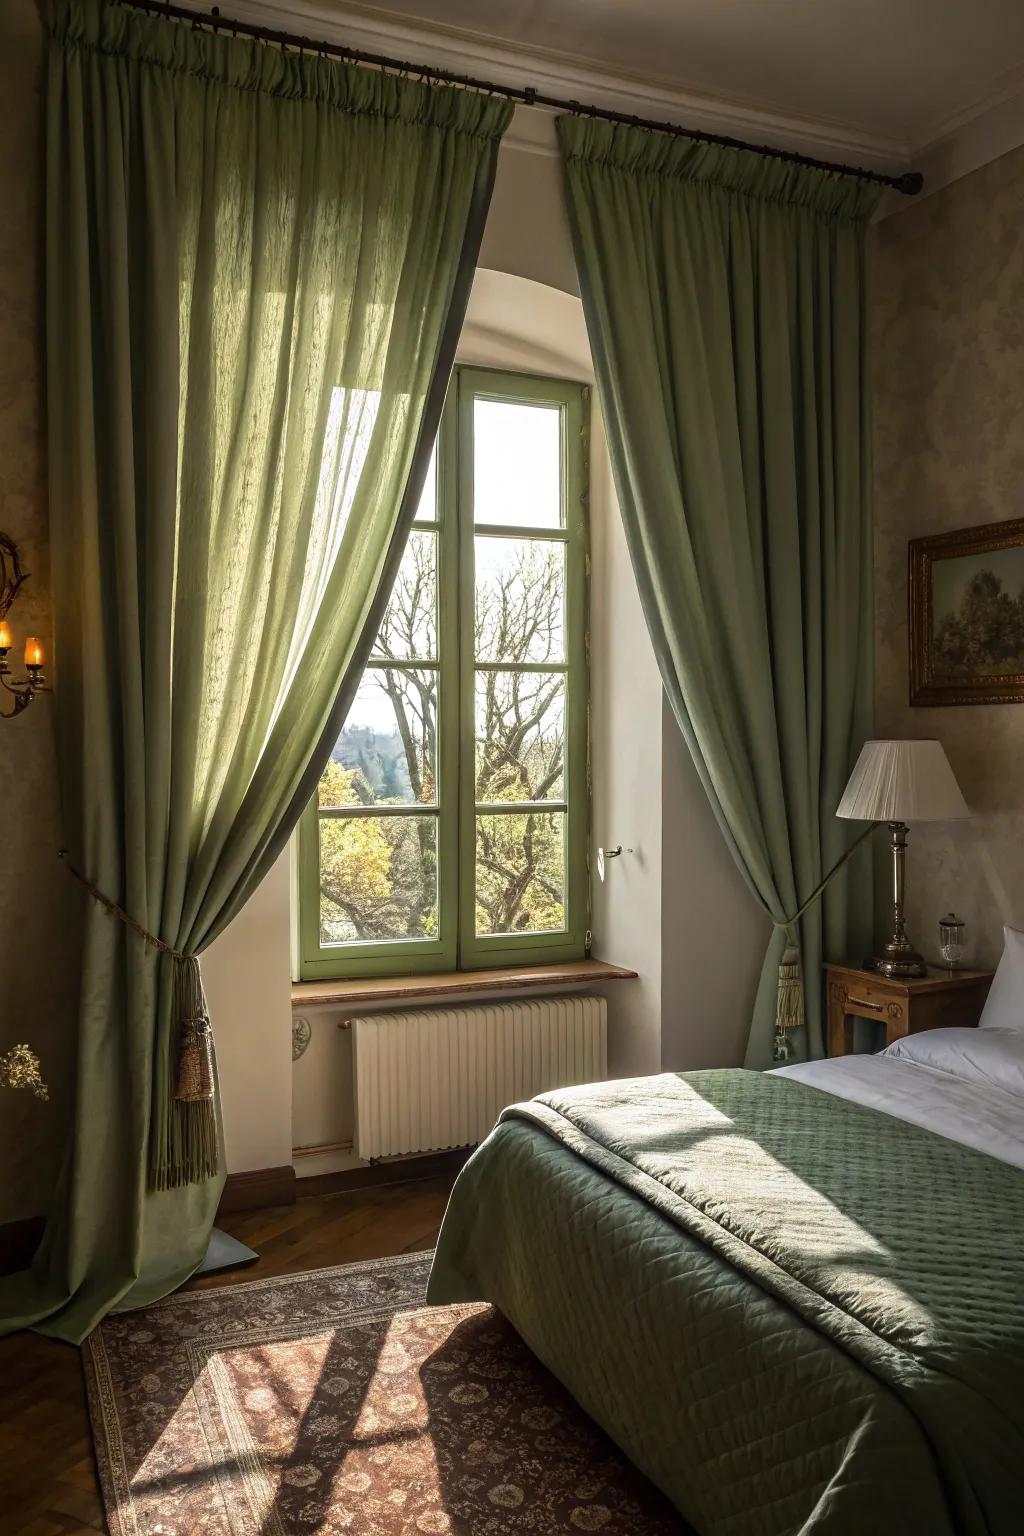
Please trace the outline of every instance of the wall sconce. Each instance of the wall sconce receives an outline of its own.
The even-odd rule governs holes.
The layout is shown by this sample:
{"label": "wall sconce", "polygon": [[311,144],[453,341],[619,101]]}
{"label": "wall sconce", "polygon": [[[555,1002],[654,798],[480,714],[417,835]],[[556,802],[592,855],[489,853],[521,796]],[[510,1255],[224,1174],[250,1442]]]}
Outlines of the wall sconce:
{"label": "wall sconce", "polygon": [[26,639],[24,651],[25,678],[13,679],[7,658],[12,642],[12,632],[6,616],[29,573],[23,570],[16,545],[8,535],[0,532],[0,687],[13,697],[13,707],[8,710],[0,709],[0,718],[11,718],[21,713],[39,692],[48,691],[43,671],[44,649],[38,637],[30,636]]}

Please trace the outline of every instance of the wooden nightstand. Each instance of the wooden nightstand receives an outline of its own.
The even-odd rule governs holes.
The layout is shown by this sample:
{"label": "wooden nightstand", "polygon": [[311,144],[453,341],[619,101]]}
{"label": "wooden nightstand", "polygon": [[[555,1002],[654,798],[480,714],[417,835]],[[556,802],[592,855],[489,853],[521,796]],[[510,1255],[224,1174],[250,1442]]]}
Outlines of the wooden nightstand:
{"label": "wooden nightstand", "polygon": [[838,1056],[853,1053],[853,1019],[858,1017],[884,1023],[886,1047],[912,1033],[939,1027],[968,1027],[977,1025],[994,973],[987,972],[930,968],[926,977],[890,979],[872,970],[840,965],[825,964],[829,1056]]}

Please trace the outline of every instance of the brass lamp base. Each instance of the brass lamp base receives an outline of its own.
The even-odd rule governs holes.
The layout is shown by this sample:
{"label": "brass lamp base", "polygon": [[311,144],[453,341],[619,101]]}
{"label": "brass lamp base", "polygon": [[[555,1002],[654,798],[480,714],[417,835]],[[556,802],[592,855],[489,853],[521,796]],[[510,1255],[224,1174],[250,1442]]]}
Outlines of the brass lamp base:
{"label": "brass lamp base", "polygon": [[870,967],[890,979],[920,977],[926,975],[927,967],[923,957],[908,944],[901,945],[891,941],[883,947],[882,953],[873,957],[870,962]]}
{"label": "brass lamp base", "polygon": [[907,842],[907,825],[900,821],[893,821],[889,823],[892,841],[893,871],[893,930],[890,938],[871,962],[872,967],[881,974],[892,979],[925,976],[927,968],[922,956],[914,949],[907,936],[904,917],[905,877],[905,854]]}

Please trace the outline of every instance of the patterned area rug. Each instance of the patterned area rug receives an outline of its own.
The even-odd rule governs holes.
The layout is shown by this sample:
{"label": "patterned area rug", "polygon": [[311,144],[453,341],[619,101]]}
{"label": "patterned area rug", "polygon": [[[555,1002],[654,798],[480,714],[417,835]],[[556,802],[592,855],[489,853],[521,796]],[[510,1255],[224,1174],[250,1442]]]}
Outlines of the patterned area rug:
{"label": "patterned area rug", "polygon": [[679,1536],[686,1528],[676,1514],[581,1411],[494,1309],[479,1306],[425,1307],[423,1298],[430,1254],[414,1255],[175,1295],[144,1311],[109,1319],[93,1334],[86,1349],[86,1371],[99,1470],[112,1536],[480,1536],[601,1532],[603,1536]]}

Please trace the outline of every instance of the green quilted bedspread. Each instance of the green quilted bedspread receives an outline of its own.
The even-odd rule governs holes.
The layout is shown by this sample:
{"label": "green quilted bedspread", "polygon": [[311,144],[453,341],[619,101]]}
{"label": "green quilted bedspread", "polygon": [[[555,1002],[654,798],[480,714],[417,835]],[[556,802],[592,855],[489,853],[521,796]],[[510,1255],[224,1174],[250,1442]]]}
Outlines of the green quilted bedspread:
{"label": "green quilted bedspread", "polygon": [[726,1069],[563,1090],[509,1109],[459,1177],[441,1233],[428,1293],[430,1300],[490,1299],[506,1313],[534,1350],[704,1536],[945,1536],[1024,1532],[1024,1173],[957,1143],[790,1079]]}

